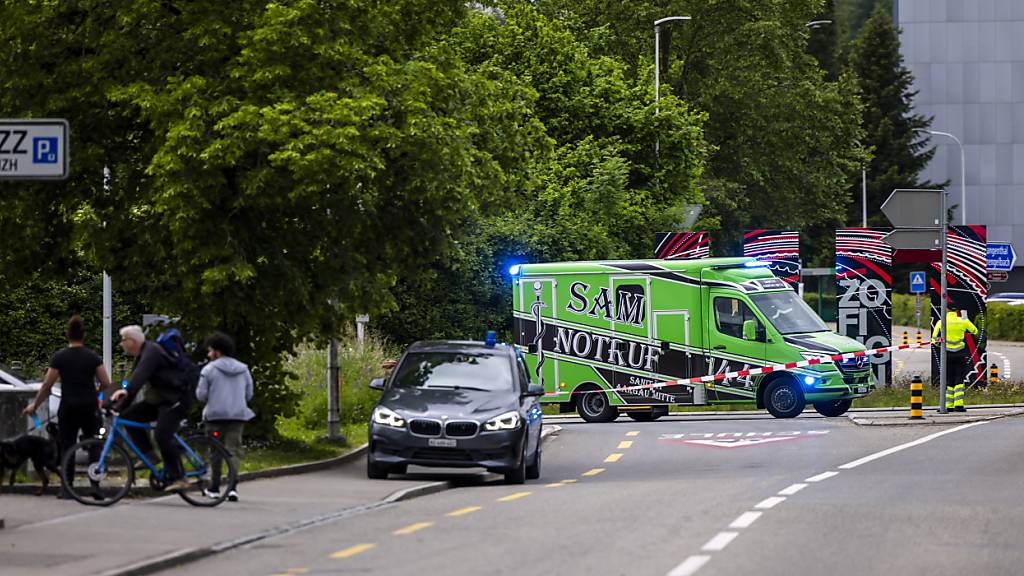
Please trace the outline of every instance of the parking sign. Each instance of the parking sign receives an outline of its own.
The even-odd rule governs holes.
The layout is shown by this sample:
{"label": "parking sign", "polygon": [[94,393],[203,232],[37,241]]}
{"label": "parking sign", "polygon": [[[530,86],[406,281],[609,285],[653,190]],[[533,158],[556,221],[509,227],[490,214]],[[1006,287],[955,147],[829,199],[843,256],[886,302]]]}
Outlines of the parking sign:
{"label": "parking sign", "polygon": [[48,179],[61,180],[67,178],[69,166],[69,126],[65,119],[0,119],[0,179],[19,180]]}

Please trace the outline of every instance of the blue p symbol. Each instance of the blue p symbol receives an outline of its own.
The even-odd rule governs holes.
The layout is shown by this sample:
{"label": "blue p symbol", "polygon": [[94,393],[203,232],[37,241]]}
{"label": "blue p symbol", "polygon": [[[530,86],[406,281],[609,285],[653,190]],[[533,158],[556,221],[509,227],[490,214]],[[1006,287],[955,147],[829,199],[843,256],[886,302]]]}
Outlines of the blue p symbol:
{"label": "blue p symbol", "polygon": [[57,158],[58,138],[54,137],[35,137],[33,140],[33,163],[43,163],[52,164],[57,163]]}

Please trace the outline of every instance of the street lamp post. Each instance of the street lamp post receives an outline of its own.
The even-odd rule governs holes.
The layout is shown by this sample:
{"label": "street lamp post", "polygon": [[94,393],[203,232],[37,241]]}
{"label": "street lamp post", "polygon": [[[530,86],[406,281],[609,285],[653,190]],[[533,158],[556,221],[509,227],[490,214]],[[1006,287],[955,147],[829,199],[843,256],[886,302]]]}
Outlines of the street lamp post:
{"label": "street lamp post", "polygon": [[[674,21],[679,21],[690,20],[691,16],[671,16],[654,21],[654,62],[655,112],[657,116],[660,112],[659,105],[660,79],[660,28],[662,24]],[[660,153],[660,138],[657,138],[655,150],[657,157]]]}
{"label": "street lamp post", "polygon": [[916,129],[915,132],[924,132],[933,135],[939,135],[951,138],[958,144],[960,150],[961,168],[961,207],[962,225],[966,225],[966,183],[965,160],[964,148],[962,142],[953,134],[946,132],[923,129]]}
{"label": "street lamp post", "polygon": [[655,46],[654,49],[654,58],[655,74],[654,76],[655,90],[656,115],[659,113],[658,103],[659,99],[660,77],[660,28],[662,24],[673,21],[679,21],[690,20],[691,16],[671,16],[654,21]]}

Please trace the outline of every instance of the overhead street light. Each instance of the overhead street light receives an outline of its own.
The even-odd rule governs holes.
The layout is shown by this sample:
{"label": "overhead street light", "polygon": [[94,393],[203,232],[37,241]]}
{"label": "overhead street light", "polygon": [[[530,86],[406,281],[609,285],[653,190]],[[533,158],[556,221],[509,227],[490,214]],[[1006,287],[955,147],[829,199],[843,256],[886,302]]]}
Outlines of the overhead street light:
{"label": "overhead street light", "polygon": [[805,27],[809,28],[814,29],[818,28],[822,26],[831,24],[834,22],[831,20],[813,20],[805,23]]}
{"label": "overhead street light", "polygon": [[914,133],[927,133],[931,135],[939,135],[951,138],[956,142],[960,149],[961,169],[961,207],[962,225],[966,225],[966,188],[965,157],[963,144],[956,136],[948,132],[936,131],[925,129],[915,129]]}
{"label": "overhead street light", "polygon": [[[659,104],[660,80],[660,26],[669,22],[691,20],[691,16],[670,16],[654,21],[654,65],[655,69],[654,73],[655,101],[656,106],[655,109],[656,115],[660,113]],[[660,138],[656,142],[656,156],[660,151]]]}

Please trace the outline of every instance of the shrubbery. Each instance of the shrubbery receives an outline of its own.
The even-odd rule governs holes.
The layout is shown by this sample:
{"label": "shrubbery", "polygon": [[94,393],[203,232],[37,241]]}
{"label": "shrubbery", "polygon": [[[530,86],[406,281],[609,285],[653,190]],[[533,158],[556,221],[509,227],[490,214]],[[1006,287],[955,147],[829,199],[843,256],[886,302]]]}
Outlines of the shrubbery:
{"label": "shrubbery", "polygon": [[[397,358],[398,351],[382,338],[368,334],[362,346],[358,345],[354,335],[348,334],[339,341],[339,377],[342,391],[341,396],[340,417],[342,426],[367,422],[372,408],[378,400],[380,392],[367,387],[371,379],[383,375],[381,365],[387,358]],[[285,362],[285,369],[289,372],[288,385],[299,397],[295,418],[306,430],[326,432],[327,406],[327,347],[307,344],[300,347],[296,354],[288,357]]]}

